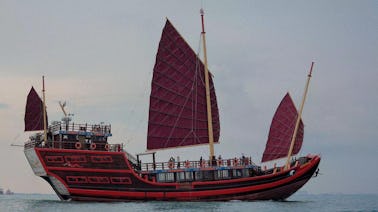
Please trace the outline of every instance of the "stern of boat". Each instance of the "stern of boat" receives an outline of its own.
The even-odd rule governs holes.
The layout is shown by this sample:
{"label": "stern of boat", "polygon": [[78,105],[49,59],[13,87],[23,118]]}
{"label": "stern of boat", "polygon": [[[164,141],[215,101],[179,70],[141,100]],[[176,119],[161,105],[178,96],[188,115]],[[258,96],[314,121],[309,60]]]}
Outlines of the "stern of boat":
{"label": "stern of boat", "polygon": [[24,153],[35,175],[40,177],[48,182],[52,187],[61,200],[68,200],[70,199],[70,195],[65,185],[55,177],[47,174],[46,170],[36,152],[35,147],[27,145],[31,143],[25,143]]}

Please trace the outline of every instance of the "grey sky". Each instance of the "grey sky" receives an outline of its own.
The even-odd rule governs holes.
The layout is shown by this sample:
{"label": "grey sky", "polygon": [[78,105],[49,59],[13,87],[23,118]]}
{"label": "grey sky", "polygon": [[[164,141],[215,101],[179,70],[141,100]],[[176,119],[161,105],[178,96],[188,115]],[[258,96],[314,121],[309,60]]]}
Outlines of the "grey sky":
{"label": "grey sky", "polygon": [[[323,175],[309,182],[303,189],[313,193],[378,193],[376,162],[378,158],[378,114],[376,110],[378,102],[378,38],[378,1],[246,1],[213,1],[204,1],[209,63],[214,79],[217,93],[221,124],[221,144],[216,146],[216,154],[222,154],[223,158],[238,156],[244,153],[259,161],[263,152],[272,116],[282,97],[289,90],[295,102],[299,104],[310,63],[316,61],[308,97],[304,110],[305,138],[301,154],[320,153],[323,158],[320,168]],[[75,122],[106,122],[112,124],[114,135],[111,142],[125,142],[129,152],[134,154],[145,151],[150,83],[156,52],[166,16],[172,22],[194,50],[199,48],[201,1],[3,1],[0,5],[0,187],[10,188],[17,192],[53,192],[47,183],[33,175],[21,148],[9,147],[11,143],[23,143],[29,135],[23,132],[23,119],[26,96],[32,84],[39,92],[41,88],[41,76],[46,75],[47,97],[49,120],[59,120],[62,116],[57,101],[67,100],[69,111],[75,114]],[[158,152],[158,159],[165,160],[172,155],[182,155],[181,159],[196,159],[209,153],[206,147]]]}

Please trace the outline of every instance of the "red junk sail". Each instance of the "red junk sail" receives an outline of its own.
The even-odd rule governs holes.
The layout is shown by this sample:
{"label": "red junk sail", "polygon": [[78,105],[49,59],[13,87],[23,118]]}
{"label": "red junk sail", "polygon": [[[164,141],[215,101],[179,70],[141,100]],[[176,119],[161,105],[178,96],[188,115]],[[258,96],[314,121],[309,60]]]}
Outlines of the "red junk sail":
{"label": "red junk sail", "polygon": [[[167,19],[160,41],[155,63],[151,88],[148,129],[147,148],[149,150],[203,144],[209,143],[208,132],[205,83],[204,79],[204,65],[191,48],[180,35],[171,23]],[[212,115],[214,142],[218,142],[220,130],[217,102],[212,78],[210,75],[210,92]]]}
{"label": "red junk sail", "polygon": [[[271,125],[267,143],[262,159],[262,162],[270,161],[276,159],[287,157],[290,146],[291,141],[294,131],[296,120],[298,116],[298,113],[293,101],[288,92],[281,102],[273,118]],[[293,155],[298,153],[301,148],[303,140],[304,130],[304,125],[301,119],[298,130],[293,150]]]}
{"label": "red junk sail", "polygon": [[[43,113],[43,103],[41,99],[38,95],[34,88],[32,87],[28,95],[27,100],[25,114],[24,120],[25,124],[25,131],[31,131],[44,130]],[[47,115],[46,118],[47,120]]]}

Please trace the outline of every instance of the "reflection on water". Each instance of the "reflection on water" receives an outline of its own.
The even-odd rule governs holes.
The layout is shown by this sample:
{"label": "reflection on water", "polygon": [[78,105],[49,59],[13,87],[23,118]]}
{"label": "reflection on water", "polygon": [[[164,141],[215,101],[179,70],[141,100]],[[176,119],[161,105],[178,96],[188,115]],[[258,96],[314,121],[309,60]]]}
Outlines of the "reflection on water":
{"label": "reflection on water", "polygon": [[318,195],[295,195],[287,201],[262,201],[244,202],[240,201],[218,202],[127,202],[100,203],[96,202],[74,202],[60,201],[56,195],[28,194],[16,194],[12,195],[0,195],[0,212],[33,211],[48,211],[81,212],[88,211],[92,212],[103,211],[107,212],[118,211],[179,211],[223,211],[227,212],[238,211],[325,211],[377,211],[378,207],[378,195],[332,195],[328,194]]}
{"label": "reflection on water", "polygon": [[151,210],[158,211],[218,211],[219,207],[219,202],[154,202],[148,204],[151,205]]}

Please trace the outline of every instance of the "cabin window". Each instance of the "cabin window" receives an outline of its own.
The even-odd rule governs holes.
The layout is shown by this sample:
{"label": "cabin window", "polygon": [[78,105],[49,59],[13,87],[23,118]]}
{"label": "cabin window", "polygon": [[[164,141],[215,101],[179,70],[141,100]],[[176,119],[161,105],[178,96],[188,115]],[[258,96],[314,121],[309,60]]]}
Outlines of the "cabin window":
{"label": "cabin window", "polygon": [[107,137],[101,136],[93,136],[92,139],[93,142],[106,142],[107,141]]}
{"label": "cabin window", "polygon": [[204,171],[202,172],[203,176],[202,175],[203,179],[204,180],[213,180],[214,178],[214,171]]}
{"label": "cabin window", "polygon": [[166,182],[173,182],[174,180],[174,173],[166,173]]}
{"label": "cabin window", "polygon": [[110,156],[105,156],[97,155],[95,156],[91,156],[91,161],[94,163],[112,163],[113,161],[112,157]]}
{"label": "cabin window", "polygon": [[165,181],[165,173],[158,173],[157,176],[157,180],[158,182],[162,182]]}
{"label": "cabin window", "polygon": [[50,163],[63,163],[64,161],[63,156],[46,156],[46,161]]}
{"label": "cabin window", "polygon": [[195,173],[195,179],[199,181],[203,180],[202,179],[202,172],[200,171],[196,172]]}
{"label": "cabin window", "polygon": [[86,163],[87,161],[86,156],[84,155],[66,155],[68,156],[64,156],[66,161],[68,162],[79,163]]}
{"label": "cabin window", "polygon": [[167,172],[169,173],[165,173],[165,181],[168,182],[174,182],[175,180],[175,173],[171,173]]}
{"label": "cabin window", "polygon": [[234,169],[233,172],[233,177],[236,178],[242,177],[242,170],[240,169]]}
{"label": "cabin window", "polygon": [[160,182],[174,182],[175,178],[174,180],[174,173],[161,173],[157,174],[157,181]]}
{"label": "cabin window", "polygon": [[178,172],[177,175],[177,181],[192,181],[193,179],[193,173],[191,172]]}
{"label": "cabin window", "polygon": [[132,182],[130,178],[128,177],[111,177],[110,179],[112,184],[132,184]]}
{"label": "cabin window", "polygon": [[250,175],[249,174],[249,170],[247,169],[243,169],[242,171],[243,177],[249,177]]}
{"label": "cabin window", "polygon": [[76,135],[63,135],[63,141],[77,141],[78,139]]}
{"label": "cabin window", "polygon": [[89,183],[102,184],[109,184],[110,182],[109,183],[109,179],[110,178],[106,177],[91,176],[87,178]]}
{"label": "cabin window", "polygon": [[183,172],[178,172],[177,175],[177,181],[185,181],[185,173]]}
{"label": "cabin window", "polygon": [[192,181],[193,179],[193,173],[191,172],[185,172],[185,177],[187,181]]}
{"label": "cabin window", "polygon": [[66,179],[68,183],[87,183],[87,178],[84,176],[66,176]]}
{"label": "cabin window", "polygon": [[214,171],[197,171],[199,172],[195,172],[195,179],[198,181],[205,180],[203,181],[209,180],[213,180],[214,178]]}
{"label": "cabin window", "polygon": [[229,174],[228,170],[218,170],[216,173],[216,179],[227,179],[229,178]]}

